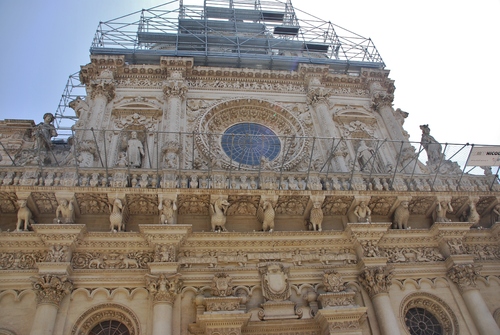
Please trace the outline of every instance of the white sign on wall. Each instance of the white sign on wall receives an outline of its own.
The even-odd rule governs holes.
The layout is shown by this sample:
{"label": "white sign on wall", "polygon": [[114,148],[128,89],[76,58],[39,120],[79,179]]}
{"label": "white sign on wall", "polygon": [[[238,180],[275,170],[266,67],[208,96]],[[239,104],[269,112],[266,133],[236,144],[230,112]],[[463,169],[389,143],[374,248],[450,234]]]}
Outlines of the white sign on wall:
{"label": "white sign on wall", "polygon": [[500,146],[474,146],[471,151],[468,160],[466,164],[468,166],[500,166]]}

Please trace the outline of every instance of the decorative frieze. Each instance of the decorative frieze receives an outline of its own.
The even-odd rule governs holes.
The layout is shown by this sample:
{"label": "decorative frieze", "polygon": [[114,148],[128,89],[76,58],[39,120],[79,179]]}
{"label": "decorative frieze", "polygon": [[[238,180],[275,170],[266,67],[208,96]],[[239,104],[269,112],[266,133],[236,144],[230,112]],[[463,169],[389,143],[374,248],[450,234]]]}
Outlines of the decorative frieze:
{"label": "decorative frieze", "polygon": [[138,251],[136,252],[123,253],[115,252],[74,252],[71,262],[74,269],[148,269],[147,263],[154,261],[154,253],[150,252]]}
{"label": "decorative frieze", "polygon": [[17,270],[36,269],[36,263],[45,261],[47,257],[47,253],[40,251],[34,251],[32,252],[6,252],[0,253],[0,270]]}

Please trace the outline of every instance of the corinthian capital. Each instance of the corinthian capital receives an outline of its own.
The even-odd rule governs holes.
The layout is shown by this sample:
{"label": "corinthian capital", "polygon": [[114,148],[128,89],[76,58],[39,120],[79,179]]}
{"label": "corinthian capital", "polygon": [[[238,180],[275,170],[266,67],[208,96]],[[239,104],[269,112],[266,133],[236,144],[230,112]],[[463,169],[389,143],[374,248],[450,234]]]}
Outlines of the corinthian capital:
{"label": "corinthian capital", "polygon": [[93,83],[89,85],[91,89],[91,91],[90,95],[92,99],[94,99],[100,96],[102,96],[106,98],[107,102],[111,101],[115,96],[115,88],[114,84],[109,82],[98,80]]}
{"label": "corinthian capital", "polygon": [[474,289],[476,286],[476,280],[480,273],[480,267],[473,264],[461,264],[455,265],[449,269],[447,274],[451,281],[453,281],[459,288],[462,291],[469,289]]}
{"label": "corinthian capital", "polygon": [[164,81],[163,91],[166,97],[166,98],[173,97],[178,97],[182,99],[184,98],[188,90],[188,87],[184,80],[177,80],[173,79],[175,80],[169,80],[165,82]]}
{"label": "corinthian capital", "polygon": [[307,96],[307,100],[308,104],[313,105],[324,103],[328,105],[328,101],[332,91],[323,87],[312,87],[308,89]]}
{"label": "corinthian capital", "polygon": [[31,277],[33,288],[36,294],[37,300],[37,304],[41,304],[44,303],[56,305],[58,307],[61,301],[67,294],[71,292],[73,285],[71,281],[65,276],[59,276],[47,274],[41,276]]}
{"label": "corinthian capital", "polygon": [[358,276],[358,279],[370,296],[373,297],[380,293],[387,293],[391,285],[391,281],[393,277],[393,270],[386,267],[375,267],[371,268],[365,268],[363,272]]}
{"label": "corinthian capital", "polygon": [[162,274],[157,276],[151,275],[146,275],[147,287],[148,291],[153,297],[155,303],[160,302],[167,302],[173,304],[177,295],[180,291],[182,284],[179,274],[172,275],[168,276],[166,274]]}
{"label": "corinthian capital", "polygon": [[372,95],[372,99],[371,103],[372,107],[375,111],[377,111],[381,108],[386,106],[391,107],[394,99],[394,95],[386,92],[384,91],[374,91]]}

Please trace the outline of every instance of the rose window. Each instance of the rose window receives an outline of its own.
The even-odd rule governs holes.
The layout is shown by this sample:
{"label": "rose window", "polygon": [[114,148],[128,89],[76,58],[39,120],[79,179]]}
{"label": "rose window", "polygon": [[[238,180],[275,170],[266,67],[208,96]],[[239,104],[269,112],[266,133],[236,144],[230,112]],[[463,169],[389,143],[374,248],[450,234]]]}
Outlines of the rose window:
{"label": "rose window", "polygon": [[260,164],[262,157],[270,161],[274,160],[278,155],[281,149],[281,144],[279,139],[272,130],[262,125],[255,123],[239,123],[228,128],[224,133],[221,140],[221,146],[227,156],[237,163],[253,166]]}

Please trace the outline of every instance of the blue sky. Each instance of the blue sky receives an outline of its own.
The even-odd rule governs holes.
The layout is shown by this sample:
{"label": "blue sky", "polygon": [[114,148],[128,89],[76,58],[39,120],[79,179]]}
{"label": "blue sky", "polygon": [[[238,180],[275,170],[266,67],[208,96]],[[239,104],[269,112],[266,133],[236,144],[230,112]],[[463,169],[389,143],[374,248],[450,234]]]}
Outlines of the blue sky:
{"label": "blue sky", "polygon": [[[458,1],[441,0],[437,1],[354,0],[348,1],[294,0],[293,5],[299,9],[336,24],[373,40],[391,73],[390,77],[395,80],[396,88],[394,107],[410,113],[404,127],[410,133],[412,141],[420,141],[420,124],[429,124],[432,134],[438,141],[453,143],[500,144],[500,109],[498,101],[500,70],[497,60],[500,54],[499,34],[500,30],[500,0]],[[55,112],[69,75],[78,71],[80,66],[89,62],[89,49],[99,21],[105,21],[165,2],[161,1],[103,0],[47,0],[0,0],[0,37],[3,44],[0,54],[0,119],[31,119],[41,123],[44,112]],[[185,4],[201,4],[202,0],[184,0]]]}

